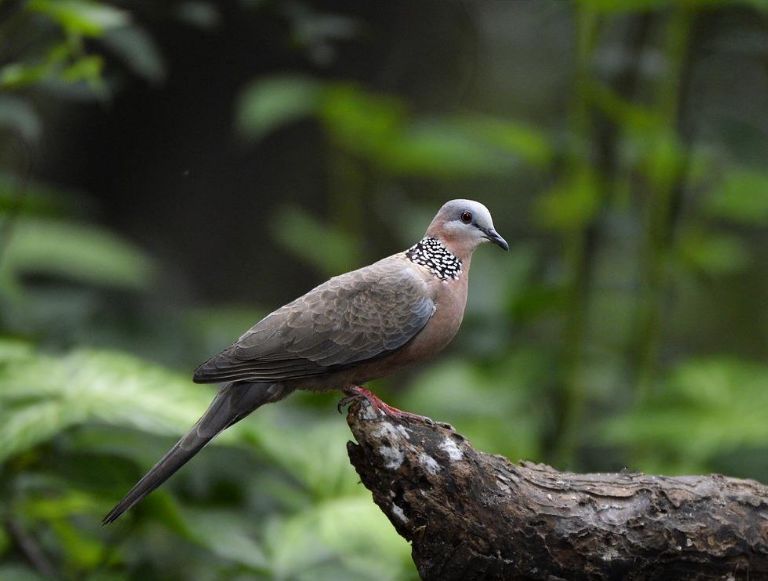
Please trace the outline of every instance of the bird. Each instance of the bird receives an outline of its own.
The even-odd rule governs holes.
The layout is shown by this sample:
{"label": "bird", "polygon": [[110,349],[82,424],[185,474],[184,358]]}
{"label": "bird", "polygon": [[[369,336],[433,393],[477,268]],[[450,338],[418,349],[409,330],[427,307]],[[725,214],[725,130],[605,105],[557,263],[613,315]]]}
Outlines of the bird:
{"label": "bird", "polygon": [[389,375],[405,367],[429,358],[441,351],[455,336],[463,319],[467,298],[469,270],[474,250],[487,241],[509,251],[509,245],[495,230],[489,209],[478,201],[455,199],[445,203],[433,218],[423,238],[408,249],[356,270],[334,277],[265,317],[245,332],[233,344],[198,367],[192,376],[195,383],[220,383],[220,387],[208,409],[187,434],[172,447],[102,520],[103,524],[111,523],[163,483],[185,464],[219,433],[238,422],[263,405],[281,400],[297,389],[320,391],[338,389],[349,396],[362,395],[385,413],[404,413],[383,403],[361,385],[368,381]]}

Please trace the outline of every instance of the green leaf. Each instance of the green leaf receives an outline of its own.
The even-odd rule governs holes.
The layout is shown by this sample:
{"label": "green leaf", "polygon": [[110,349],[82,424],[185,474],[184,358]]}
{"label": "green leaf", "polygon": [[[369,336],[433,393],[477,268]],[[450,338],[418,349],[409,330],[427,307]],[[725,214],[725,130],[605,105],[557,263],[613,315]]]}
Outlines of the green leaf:
{"label": "green leaf", "polygon": [[322,106],[319,112],[321,119],[336,145],[347,151],[354,152],[373,160],[378,159],[398,138],[402,129],[405,117],[405,111],[401,102],[393,98],[369,94],[352,85],[341,84],[327,86],[324,92]]}
{"label": "green leaf", "polygon": [[86,0],[30,0],[27,6],[30,10],[44,14],[57,22],[69,33],[87,36],[100,36],[108,29],[126,25],[129,21],[129,16],[127,12],[118,9],[108,4]]}
{"label": "green leaf", "polygon": [[732,235],[709,233],[698,230],[687,230],[680,238],[678,245],[679,252],[682,260],[692,267],[705,273],[714,275],[729,274],[737,273],[749,265],[750,257],[744,242],[737,237]]}
{"label": "green leaf", "polygon": [[0,579],[6,579],[16,581],[41,581],[45,578],[41,575],[36,573],[34,570],[17,565],[2,565],[0,568]]}
{"label": "green leaf", "polygon": [[[579,0],[579,4],[585,9],[600,13],[627,12],[638,12],[663,9],[670,6],[669,0]],[[685,7],[689,10],[697,10],[732,5],[746,5],[765,10],[768,6],[767,0],[678,0],[677,3]]]}
{"label": "green leaf", "polygon": [[210,392],[171,372],[131,356],[110,352],[81,350],[59,357],[34,354],[23,356],[11,350],[12,356],[0,360],[0,462],[31,448],[74,426],[89,422],[101,422],[128,427],[162,435],[178,435],[189,428],[207,407],[211,398]]}
{"label": "green leaf", "polygon": [[32,272],[57,275],[63,278],[86,283],[136,289],[141,288],[149,282],[152,268],[150,262],[135,246],[111,233],[93,226],[41,219],[25,218],[15,224],[3,264],[5,275],[17,279],[23,274]]}
{"label": "green leaf", "polygon": [[357,496],[342,497],[320,503],[291,517],[270,522],[265,533],[265,549],[272,578],[282,579],[317,580],[353,579],[377,581],[403,579],[412,568],[409,557],[410,547],[395,531],[376,505],[371,502],[369,493],[365,492]]}
{"label": "green leaf", "polygon": [[321,87],[315,80],[298,76],[282,76],[257,81],[248,86],[241,96],[237,110],[237,126],[247,136],[252,139],[259,139],[285,124],[310,116],[316,112],[320,103]]}
{"label": "green leaf", "polygon": [[534,128],[512,120],[475,116],[460,116],[456,118],[456,123],[462,126],[470,133],[481,137],[483,141],[492,146],[497,147],[504,152],[518,157],[525,162],[538,166],[543,166],[551,162],[554,151],[549,138],[540,131]]}
{"label": "green leaf", "polygon": [[598,177],[588,170],[583,170],[568,179],[548,192],[544,193],[536,202],[534,209],[535,215],[539,222],[546,227],[559,230],[568,230],[582,227],[594,217],[599,208],[599,185],[597,181]]}
{"label": "green leaf", "polygon": [[19,97],[7,95],[0,95],[0,127],[4,127],[10,129],[18,134],[24,141],[31,142],[35,141],[40,137],[42,129],[40,120],[37,114],[28,101]]}
{"label": "green leaf", "polygon": [[[346,453],[346,443],[349,439],[349,432],[346,426],[336,419],[321,421],[308,417],[302,421],[283,425],[268,416],[264,416],[264,421],[270,422],[270,429],[260,431],[258,444],[271,458],[295,478],[314,499],[333,498],[343,494],[353,493],[357,488],[357,478]],[[298,422],[301,426],[301,438],[295,437]]]}
{"label": "green leaf", "polygon": [[90,202],[87,198],[76,193],[49,186],[44,183],[18,175],[0,171],[0,216],[7,213],[11,210],[24,215],[53,216],[72,215],[88,208]]}
{"label": "green leaf", "polygon": [[61,78],[68,83],[74,83],[84,81],[92,84],[96,84],[100,83],[103,66],[103,58],[98,55],[89,55],[78,59],[62,71]]}
{"label": "green leaf", "polygon": [[751,445],[764,447],[768,441],[768,388],[768,366],[726,357],[714,357],[688,361],[680,365],[650,399],[621,416],[613,418],[605,424],[602,434],[607,442],[629,444],[650,448],[656,460],[671,455],[677,470],[707,470],[707,461],[717,454],[735,448],[743,448]]}
{"label": "green leaf", "polygon": [[165,78],[165,69],[162,57],[158,48],[153,39],[143,29],[136,26],[127,26],[108,30],[101,40],[104,45],[114,53],[137,74],[149,81],[158,83]]}
{"label": "green leaf", "polygon": [[248,522],[240,518],[240,514],[208,508],[204,510],[184,510],[184,519],[189,530],[193,532],[196,541],[211,550],[215,555],[241,564],[253,569],[262,570],[267,567],[267,560],[261,547],[253,538],[256,534],[257,530],[249,530]]}
{"label": "green leaf", "polygon": [[321,222],[301,209],[287,207],[280,211],[273,222],[272,234],[279,243],[299,258],[316,267],[324,273],[330,275],[349,270],[360,263],[360,253],[354,237],[339,229]]}
{"label": "green leaf", "polygon": [[22,63],[11,63],[0,68],[0,88],[15,89],[38,83],[51,73],[51,67],[47,63],[31,65]]}
{"label": "green leaf", "polygon": [[703,209],[711,216],[728,220],[738,223],[760,226],[768,224],[768,173],[747,169],[735,169],[728,173],[720,187],[716,189],[709,197]]}
{"label": "green leaf", "polygon": [[379,144],[379,149],[373,152],[371,161],[395,175],[409,176],[428,176],[443,178],[478,175],[508,174],[517,163],[518,159],[480,137],[466,123],[457,123],[450,119],[431,119],[415,121],[407,126],[397,135]]}
{"label": "green leaf", "polygon": [[477,448],[515,458],[535,457],[540,453],[538,427],[543,409],[536,402],[539,396],[532,393],[532,387],[543,383],[547,368],[546,359],[542,354],[529,350],[514,352],[488,370],[464,360],[444,360],[433,365],[418,376],[413,387],[402,399],[402,408],[419,413],[429,413],[432,417],[461,427],[461,432],[470,439]]}

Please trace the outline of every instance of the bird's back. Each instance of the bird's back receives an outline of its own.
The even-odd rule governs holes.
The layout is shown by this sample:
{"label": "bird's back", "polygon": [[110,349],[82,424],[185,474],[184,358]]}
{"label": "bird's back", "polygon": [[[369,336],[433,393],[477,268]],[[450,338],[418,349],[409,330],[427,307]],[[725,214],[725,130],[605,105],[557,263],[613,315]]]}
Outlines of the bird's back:
{"label": "bird's back", "polygon": [[411,341],[425,326],[435,311],[434,292],[429,283],[429,274],[408,260],[402,252],[365,267],[333,278],[270,314],[247,331],[232,345],[200,366],[195,372],[194,381],[202,383],[228,381],[311,382],[313,378],[338,372],[387,355]]}

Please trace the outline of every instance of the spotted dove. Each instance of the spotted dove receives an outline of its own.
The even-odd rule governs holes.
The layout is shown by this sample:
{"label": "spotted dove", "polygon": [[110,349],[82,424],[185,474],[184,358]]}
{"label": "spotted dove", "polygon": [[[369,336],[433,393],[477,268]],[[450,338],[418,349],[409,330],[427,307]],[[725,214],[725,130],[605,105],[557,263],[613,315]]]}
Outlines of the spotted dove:
{"label": "spotted dove", "polygon": [[348,393],[370,393],[356,386],[369,380],[389,375],[405,366],[432,356],[445,347],[455,335],[462,320],[467,297],[468,273],[473,252],[479,244],[489,241],[508,251],[508,243],[495,231],[490,213],[484,205],[470,200],[456,199],[443,205],[420,241],[408,249],[365,267],[333,278],[267,316],[244,333],[235,343],[197,368],[193,380],[198,383],[223,383],[210,407],[189,432],[177,442],[104,518],[105,524],[113,521],[165,481],[219,433],[239,421],[264,404],[281,400],[297,389],[318,390],[341,389]]}

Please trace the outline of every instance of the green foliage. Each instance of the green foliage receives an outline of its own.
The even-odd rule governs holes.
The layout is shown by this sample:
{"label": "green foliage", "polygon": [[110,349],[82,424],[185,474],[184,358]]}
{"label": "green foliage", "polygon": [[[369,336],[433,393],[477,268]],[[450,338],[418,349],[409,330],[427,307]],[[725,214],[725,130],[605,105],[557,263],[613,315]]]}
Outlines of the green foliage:
{"label": "green foliage", "polygon": [[644,467],[668,473],[680,473],[706,471],[718,457],[735,449],[749,447],[763,447],[768,439],[768,425],[765,421],[765,411],[768,407],[768,367],[757,363],[722,357],[686,361],[672,372],[669,379],[660,390],[628,412],[608,421],[603,432],[606,441],[634,446],[641,452],[637,459]]}
{"label": "green foliage", "polygon": [[716,235],[697,229],[692,229],[682,234],[678,245],[682,263],[695,270],[712,275],[722,275],[735,273],[741,271],[749,265],[750,259],[747,249],[741,239],[735,236],[726,234]]}
{"label": "green foliage", "polygon": [[243,91],[239,107],[237,124],[240,130],[252,138],[257,139],[262,137],[280,126],[309,116],[318,108],[322,88],[315,81],[306,78],[290,76],[292,77],[279,77],[253,83]]}
{"label": "green foliage", "polygon": [[757,226],[768,224],[768,174],[744,168],[735,168],[725,175],[722,185],[711,194],[705,207],[706,212],[713,217],[720,218],[734,222]]}
{"label": "green foliage", "polygon": [[45,57],[35,59],[36,62],[14,62],[0,68],[0,89],[20,89],[25,87],[55,80],[67,83],[87,82],[95,92],[101,89],[103,61],[102,55],[86,54],[83,49],[83,39],[91,37],[99,37],[109,30],[125,26],[130,22],[127,13],[105,3],[83,0],[32,0],[25,4],[24,10],[41,16],[60,28],[61,33],[41,49]]}
{"label": "green foliage", "polygon": [[[116,448],[110,437],[84,438],[76,430],[96,426],[131,429],[146,434],[177,437],[191,426],[210,401],[210,391],[160,367],[124,354],[81,350],[57,357],[41,354],[25,343],[4,341],[0,345],[0,464],[26,463],[30,474],[37,473],[37,481],[24,479],[17,483],[18,497],[14,504],[17,514],[34,527],[49,527],[66,559],[66,568],[75,573],[103,568],[104,551],[108,551],[106,531],[95,535],[91,525],[108,507],[122,487],[80,489],[79,475],[47,469],[40,451],[53,445],[66,455],[85,452],[89,462],[114,463],[115,453],[135,455],[135,443]],[[293,492],[286,496],[285,482],[272,492],[285,508],[273,507],[261,528],[254,528],[242,513],[229,509],[180,511],[172,504],[158,513],[171,529],[225,561],[278,578],[308,578],[319,570],[330,578],[341,575],[360,579],[379,579],[383,570],[394,578],[402,578],[409,551],[358,483],[344,451],[348,433],[342,421],[324,422],[274,411],[260,414],[260,422],[245,424],[224,434],[217,442],[256,446],[267,458],[272,470],[282,467],[293,483]],[[40,498],[35,492],[55,484],[57,494]],[[148,504],[160,510],[160,500],[155,499]],[[294,437],[300,424],[301,439]]]}
{"label": "green foliage", "polygon": [[41,355],[12,344],[8,346],[0,344],[0,349],[4,356],[0,370],[0,443],[0,462],[24,452],[74,426],[90,422],[101,422],[134,428],[157,434],[179,433],[195,421],[210,400],[210,394],[173,374],[127,355],[86,351],[78,351],[59,358]]}
{"label": "green foliage", "polygon": [[128,14],[108,4],[86,0],[31,0],[28,4],[29,10],[45,15],[59,24],[68,35],[94,36],[100,36],[108,29],[126,25],[129,21]]}
{"label": "green foliage", "polygon": [[359,250],[350,235],[339,228],[324,224],[299,208],[291,207],[285,207],[275,218],[272,228],[274,238],[284,247],[300,259],[315,267],[326,275],[332,275],[343,271],[350,265],[360,264]]}
{"label": "green foliage", "polygon": [[566,231],[582,228],[594,218],[599,209],[600,197],[600,188],[597,182],[598,177],[588,168],[584,168],[569,179],[559,184],[552,190],[543,194],[538,200],[537,209],[538,218],[542,225],[549,228]]}
{"label": "green foliage", "polygon": [[88,284],[101,284],[134,289],[144,287],[149,281],[151,269],[148,259],[133,245],[102,229],[84,224],[30,218],[18,220],[14,227],[13,237],[6,249],[1,277],[12,282],[16,286],[20,286],[22,277],[31,273],[42,273]]}
{"label": "green foliage", "polygon": [[540,132],[516,122],[478,116],[460,115],[416,119],[398,99],[370,94],[356,86],[342,83],[324,83],[300,77],[275,77],[257,81],[245,91],[239,107],[238,127],[250,138],[258,140],[286,123],[311,116],[316,117],[325,128],[333,145],[393,176],[420,176],[444,179],[475,175],[509,175],[522,161],[542,166],[549,162],[553,152],[550,143]]}

